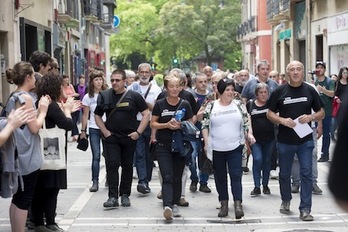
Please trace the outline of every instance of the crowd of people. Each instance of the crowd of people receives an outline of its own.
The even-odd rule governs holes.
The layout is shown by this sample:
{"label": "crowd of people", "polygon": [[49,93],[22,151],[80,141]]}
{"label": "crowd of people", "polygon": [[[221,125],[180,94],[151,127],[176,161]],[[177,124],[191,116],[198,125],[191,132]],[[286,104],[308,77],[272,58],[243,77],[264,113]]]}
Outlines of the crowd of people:
{"label": "crowd of people", "polygon": [[[229,175],[235,219],[244,217],[242,176],[249,171],[249,160],[251,155],[254,188],[249,195],[255,197],[261,194],[272,194],[268,184],[270,178],[279,178],[281,201],[279,212],[289,214],[292,194],[300,192],[299,218],[304,221],[312,221],[312,194],[323,194],[317,183],[317,163],[330,161],[329,145],[337,140],[336,132],[339,128],[333,108],[340,106],[347,88],[348,67],[342,67],[338,75],[326,76],[326,62],[316,61],[316,73],[311,84],[306,82],[304,66],[300,61],[291,61],[286,68],[286,75],[270,69],[270,64],[265,60],[259,61],[256,75],[251,75],[247,69],[233,72],[214,71],[209,65],[200,72],[188,74],[177,68],[164,75],[162,88],[153,79],[151,64],[141,63],[136,71],[115,69],[108,78],[102,69],[90,68],[87,86],[84,75],[79,76],[77,85],[73,86],[68,75],[59,75],[59,64],[45,52],[35,51],[27,62],[19,62],[6,72],[8,81],[17,86],[6,105],[7,122],[0,133],[1,145],[14,133],[19,157],[19,167],[23,180],[13,197],[10,208],[11,231],[24,231],[25,225],[32,224],[35,232],[63,231],[55,221],[59,190],[67,188],[66,169],[54,170],[41,170],[42,159],[39,132],[43,125],[47,128],[58,127],[62,130],[71,131],[71,137],[66,133],[67,141],[74,142],[79,139],[89,139],[91,147],[91,183],[90,192],[98,192],[101,154],[105,159],[108,196],[102,207],[110,209],[120,206],[131,207],[131,190],[134,173],[138,176],[137,192],[144,194],[149,194],[155,158],[150,152],[150,146],[154,146],[153,150],[159,166],[161,189],[157,196],[163,203],[163,216],[168,221],[181,216],[179,208],[190,206],[185,197],[186,182],[190,178],[189,191],[211,193],[208,183],[209,176],[200,160],[207,159],[211,161],[220,210],[217,217],[228,216],[230,200],[228,180]],[[195,141],[183,142],[180,136],[182,121],[193,123],[201,132]],[[323,141],[319,161],[317,154],[316,142],[321,136]],[[23,100],[19,105],[12,96],[20,96]],[[108,89],[107,77],[112,85]],[[81,122],[80,133],[77,125]]]}

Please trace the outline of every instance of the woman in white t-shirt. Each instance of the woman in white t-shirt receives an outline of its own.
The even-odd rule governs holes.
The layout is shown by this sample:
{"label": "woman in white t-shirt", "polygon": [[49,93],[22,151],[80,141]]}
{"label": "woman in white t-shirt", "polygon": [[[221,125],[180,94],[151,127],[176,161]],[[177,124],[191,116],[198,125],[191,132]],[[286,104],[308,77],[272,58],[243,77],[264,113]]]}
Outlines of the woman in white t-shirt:
{"label": "woman in white t-shirt", "polygon": [[89,139],[91,147],[92,155],[92,163],[91,167],[92,171],[92,181],[93,183],[90,189],[89,188],[90,192],[94,192],[98,191],[99,187],[99,180],[100,160],[101,150],[100,146],[101,136],[101,132],[95,121],[94,112],[97,105],[97,100],[99,92],[106,89],[104,74],[102,71],[95,70],[91,70],[89,76],[89,84],[88,93],[84,96],[82,101],[83,109],[82,123],[81,138],[86,138],[87,122],[88,120],[89,135]]}
{"label": "woman in white t-shirt", "polygon": [[235,83],[233,79],[223,78],[217,83],[217,89],[220,95],[219,99],[208,103],[203,115],[202,126],[202,133],[208,158],[213,161],[214,177],[216,186],[218,193],[218,198],[221,203],[220,211],[218,214],[219,217],[226,217],[228,214],[228,202],[229,198],[227,180],[227,173],[229,174],[231,182],[231,186],[234,203],[235,214],[236,220],[244,216],[242,205],[242,153],[245,142],[245,136],[251,144],[255,143],[255,139],[252,134],[248,116],[245,106],[238,100],[234,99],[234,91]]}

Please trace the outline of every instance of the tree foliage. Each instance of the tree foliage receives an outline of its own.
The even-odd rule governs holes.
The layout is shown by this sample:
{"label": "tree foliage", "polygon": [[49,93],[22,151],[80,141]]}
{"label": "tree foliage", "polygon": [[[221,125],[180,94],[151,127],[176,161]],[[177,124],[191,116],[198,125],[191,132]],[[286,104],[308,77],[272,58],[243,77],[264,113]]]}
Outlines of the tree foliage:
{"label": "tree foliage", "polygon": [[[234,0],[225,1],[217,0],[134,0],[132,1],[119,1],[117,12],[120,17],[121,21],[119,32],[111,37],[111,54],[115,56],[119,59],[127,60],[131,54],[136,53],[145,55],[147,61],[154,60],[162,69],[169,68],[173,57],[175,57],[182,61],[189,61],[202,54],[206,57],[208,65],[214,56],[223,56],[230,67],[240,54],[240,48],[236,40],[236,28],[241,19],[240,0]],[[220,6],[223,1],[224,7]]]}

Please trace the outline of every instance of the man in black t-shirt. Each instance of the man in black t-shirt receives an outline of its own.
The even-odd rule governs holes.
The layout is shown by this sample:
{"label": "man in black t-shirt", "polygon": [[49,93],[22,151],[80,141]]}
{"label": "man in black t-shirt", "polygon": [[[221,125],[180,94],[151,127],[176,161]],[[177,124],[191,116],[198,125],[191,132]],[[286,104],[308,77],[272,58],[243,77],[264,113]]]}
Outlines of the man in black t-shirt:
{"label": "man in black t-shirt", "polygon": [[[310,215],[312,203],[312,155],[314,144],[310,125],[311,121],[315,121],[322,120],[325,115],[322,102],[315,89],[311,86],[303,83],[304,72],[304,68],[302,63],[298,61],[292,61],[287,65],[287,70],[290,81],[286,84],[278,86],[271,95],[269,101],[269,109],[267,115],[268,119],[275,123],[279,124],[278,143],[279,167],[280,167],[279,180],[282,203],[279,211],[286,214],[290,212],[290,202],[292,198],[291,191],[291,183],[290,178],[292,165],[295,153],[297,154],[300,163],[301,183],[301,202],[299,207],[300,211],[300,219],[304,221],[312,221],[314,216]],[[300,133],[307,129],[308,133]],[[312,108],[315,113],[311,113]]]}
{"label": "man in black t-shirt", "polygon": [[[147,104],[142,96],[138,93],[132,90],[126,91],[125,85],[126,75],[123,70],[116,70],[112,72],[110,80],[112,88],[102,92],[99,94],[95,111],[95,120],[102,133],[105,142],[106,162],[107,180],[109,187],[108,200],[102,205],[106,208],[113,208],[118,206],[118,196],[121,195],[121,205],[126,207],[130,206],[130,202],[129,198],[131,190],[133,171],[133,161],[136,145],[136,141],[144,131],[149,122],[150,115]],[[119,176],[118,169],[122,166],[121,181],[119,186]],[[143,117],[139,123],[136,116],[139,111]],[[105,112],[107,118],[106,123],[101,119]]]}

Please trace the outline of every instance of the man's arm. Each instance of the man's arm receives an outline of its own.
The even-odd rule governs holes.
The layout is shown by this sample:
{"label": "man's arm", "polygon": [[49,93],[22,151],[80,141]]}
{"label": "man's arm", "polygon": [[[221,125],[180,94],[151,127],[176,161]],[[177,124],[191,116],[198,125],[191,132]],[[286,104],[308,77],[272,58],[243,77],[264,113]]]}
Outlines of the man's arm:
{"label": "man's arm", "polygon": [[112,134],[111,133],[106,127],[105,124],[102,119],[102,117],[96,114],[95,115],[95,120],[97,125],[106,139],[108,137]]}

